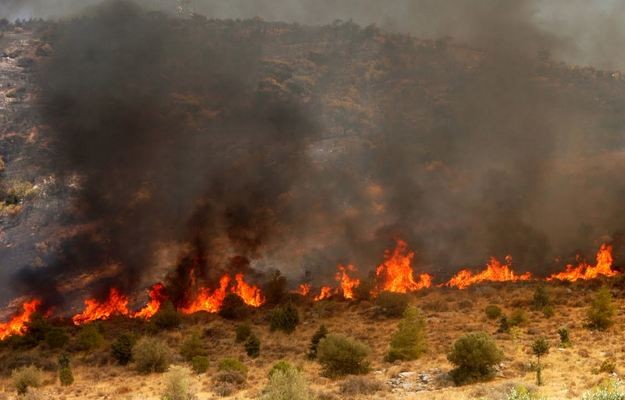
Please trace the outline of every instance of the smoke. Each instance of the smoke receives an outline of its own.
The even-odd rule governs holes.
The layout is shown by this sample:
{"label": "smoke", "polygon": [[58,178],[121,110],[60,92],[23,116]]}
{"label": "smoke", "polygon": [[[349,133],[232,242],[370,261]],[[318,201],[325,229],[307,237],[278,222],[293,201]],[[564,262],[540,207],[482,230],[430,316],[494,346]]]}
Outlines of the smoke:
{"label": "smoke", "polygon": [[[461,39],[424,42],[348,23],[316,28],[288,27],[280,38],[276,26],[258,21],[224,22],[176,19],[148,13],[133,3],[117,1],[89,10],[89,16],[60,23],[51,33],[54,54],[40,69],[41,111],[55,157],[53,174],[66,178],[79,177],[80,187],[64,217],[67,226],[81,226],[81,230],[52,251],[45,268],[22,268],[14,281],[22,291],[44,295],[51,304],[63,301],[62,283],[109,269],[113,272],[80,288],[99,293],[113,285],[128,292],[147,285],[166,250],[175,253],[174,262],[167,265],[170,281],[185,284],[192,269],[201,279],[213,282],[222,272],[280,269],[295,278],[309,271],[316,281],[329,280],[337,263],[353,263],[364,273],[373,268],[395,237],[404,238],[416,252],[419,268],[451,273],[459,267],[480,265],[490,256],[512,255],[518,269],[545,273],[556,256],[570,257],[579,251],[590,256],[601,240],[622,230],[624,220],[619,198],[625,188],[617,174],[621,165],[623,84],[606,76],[589,76],[553,61],[553,55],[572,53],[571,41],[537,22],[538,1],[400,1],[391,12],[406,13],[408,19],[387,18],[384,24],[404,31],[409,18],[417,27],[440,36],[453,35]],[[268,8],[262,1],[194,4],[214,15],[256,15],[313,22],[329,18],[293,1]],[[366,21],[375,13],[346,0],[336,11],[339,16],[353,12],[356,20]],[[24,3],[13,2],[10,10],[24,10]]]}

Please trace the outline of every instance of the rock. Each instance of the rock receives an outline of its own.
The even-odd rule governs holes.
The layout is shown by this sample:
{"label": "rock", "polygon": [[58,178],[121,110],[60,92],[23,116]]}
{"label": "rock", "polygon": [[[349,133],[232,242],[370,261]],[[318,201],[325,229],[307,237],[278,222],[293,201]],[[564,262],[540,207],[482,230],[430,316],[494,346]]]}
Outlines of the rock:
{"label": "rock", "polygon": [[400,372],[397,376],[403,379],[406,379],[411,377],[417,374],[416,373],[416,372],[409,371],[407,372]]}
{"label": "rock", "polygon": [[426,373],[423,373],[419,375],[419,379],[422,380],[420,381],[426,384],[430,382],[431,378],[431,376],[430,375]]}

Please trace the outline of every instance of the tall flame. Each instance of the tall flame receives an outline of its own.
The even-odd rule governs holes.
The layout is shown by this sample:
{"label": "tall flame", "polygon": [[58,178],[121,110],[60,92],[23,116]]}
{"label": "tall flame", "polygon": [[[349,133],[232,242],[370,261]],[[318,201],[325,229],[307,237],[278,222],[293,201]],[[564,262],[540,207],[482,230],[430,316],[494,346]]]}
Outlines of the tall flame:
{"label": "tall flame", "polygon": [[207,288],[203,288],[199,289],[198,293],[194,300],[187,306],[180,309],[180,311],[186,314],[191,314],[200,311],[205,311],[211,313],[215,313],[219,311],[228,292],[238,295],[243,301],[246,304],[253,307],[259,307],[266,301],[261,291],[257,286],[251,285],[245,282],[243,274],[235,274],[234,282],[229,274],[225,274],[220,278],[219,287],[214,290]]}
{"label": "tall flame", "polygon": [[354,299],[354,289],[360,285],[360,280],[356,278],[351,278],[348,273],[357,271],[353,265],[342,266],[344,265],[338,265],[338,271],[335,276],[336,281],[340,283],[340,290],[344,298],[350,300]]}
{"label": "tall flame", "polygon": [[136,318],[149,319],[158,312],[163,302],[166,298],[165,288],[162,283],[157,283],[152,286],[149,292],[149,296],[150,300],[142,309],[134,313],[131,317]]}
{"label": "tall flame", "polygon": [[531,279],[531,273],[529,272],[519,275],[515,274],[512,269],[512,258],[508,255],[505,259],[506,264],[501,264],[499,260],[492,256],[486,267],[486,269],[478,273],[474,274],[469,269],[464,269],[460,271],[447,282],[443,286],[455,287],[459,289],[464,289],[472,285],[483,282],[497,282],[520,281],[526,281]]}
{"label": "tall flame", "polygon": [[557,280],[573,282],[579,280],[587,280],[596,278],[600,276],[612,277],[618,274],[618,272],[611,269],[613,263],[612,246],[607,244],[602,244],[596,256],[596,264],[593,266],[584,261],[580,261],[577,267],[571,265],[567,265],[565,271],[554,274],[547,278],[548,281]]}
{"label": "tall flame", "polygon": [[13,335],[22,335],[26,333],[28,329],[27,325],[32,315],[38,308],[41,304],[41,300],[33,299],[22,304],[22,312],[13,316],[7,323],[0,323],[0,340],[3,340]]}
{"label": "tall flame", "polygon": [[314,301],[318,301],[330,298],[332,294],[332,288],[328,286],[324,286],[322,287],[321,287],[319,295],[318,295],[314,297]]}
{"label": "tall flame", "polygon": [[108,297],[105,301],[101,302],[95,299],[88,299],[84,301],[85,307],[84,311],[82,313],[74,315],[72,319],[75,325],[79,325],[99,320],[107,319],[114,315],[129,316],[130,312],[128,308],[129,301],[127,297],[119,292],[116,288],[111,288]]}
{"label": "tall flame", "polygon": [[260,307],[265,301],[260,289],[256,286],[247,284],[244,280],[243,274],[236,274],[235,277],[236,284],[231,288],[231,292],[237,294],[248,305],[254,307]]}
{"label": "tall flame", "polygon": [[395,248],[392,252],[387,251],[385,255],[385,261],[376,268],[376,275],[378,283],[378,290],[405,293],[431,287],[432,283],[432,276],[426,273],[419,275],[419,279],[415,281],[412,265],[412,260],[414,257],[414,252],[409,251],[407,243],[401,240],[397,240],[397,244]]}

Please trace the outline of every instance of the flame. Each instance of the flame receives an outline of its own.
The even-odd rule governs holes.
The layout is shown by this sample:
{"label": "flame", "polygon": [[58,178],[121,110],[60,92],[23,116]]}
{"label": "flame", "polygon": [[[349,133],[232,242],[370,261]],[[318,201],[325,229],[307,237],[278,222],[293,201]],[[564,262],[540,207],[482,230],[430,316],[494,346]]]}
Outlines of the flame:
{"label": "flame", "polygon": [[356,278],[350,278],[347,272],[355,272],[356,270],[353,265],[342,266],[344,265],[338,265],[338,271],[335,276],[336,281],[338,281],[340,285],[340,290],[342,293],[344,298],[350,300],[354,299],[354,289],[360,285],[360,280]]}
{"label": "flame", "polygon": [[243,274],[236,274],[235,277],[236,285],[231,288],[231,292],[236,294],[243,299],[243,300],[247,305],[255,307],[260,307],[265,301],[260,289],[256,286],[247,284],[244,280]]}
{"label": "flame", "polygon": [[483,282],[497,282],[520,281],[526,281],[531,279],[531,273],[527,272],[520,275],[516,275],[511,268],[512,262],[512,257],[508,255],[505,259],[505,264],[501,264],[499,260],[494,257],[491,257],[487,265],[486,269],[478,273],[474,274],[469,269],[464,269],[460,271],[447,282],[443,286],[454,287],[460,289],[464,289],[472,285]]}
{"label": "flame", "polygon": [[303,283],[298,286],[298,288],[293,292],[304,296],[308,296],[308,293],[309,295],[311,289],[311,285],[308,283]]}
{"label": "flame", "polygon": [[148,319],[158,312],[160,308],[162,303],[166,299],[165,286],[161,283],[157,283],[152,286],[149,292],[149,296],[150,300],[142,309],[136,312],[131,316],[134,318],[139,318]]}
{"label": "flame", "polygon": [[114,315],[128,316],[130,313],[128,307],[129,300],[126,296],[122,294],[115,288],[111,288],[108,297],[103,303],[95,299],[88,299],[84,301],[85,307],[84,311],[82,313],[74,315],[72,319],[75,325],[79,325],[99,320],[107,319]]}
{"label": "flame", "polygon": [[413,270],[411,264],[415,253],[408,250],[407,243],[401,240],[397,240],[397,244],[395,248],[392,252],[386,251],[384,262],[376,268],[376,274],[378,282],[378,290],[405,293],[431,287],[432,283],[432,276],[426,273],[419,275],[419,279],[415,281]]}
{"label": "flame", "polygon": [[191,314],[200,311],[205,311],[211,313],[215,313],[220,310],[224,299],[229,291],[237,295],[248,305],[254,307],[259,307],[266,301],[260,290],[257,286],[247,284],[244,280],[243,274],[239,274],[235,275],[234,283],[229,274],[225,274],[220,278],[219,287],[212,291],[208,288],[203,288],[199,289],[198,293],[194,300],[187,306],[180,309],[180,311],[186,314]]}
{"label": "flame", "polygon": [[35,299],[22,303],[22,312],[13,316],[7,323],[0,323],[0,340],[3,340],[13,335],[22,335],[26,333],[28,328],[27,324],[30,320],[31,316],[41,304],[42,301]]}
{"label": "flame", "polygon": [[613,261],[612,250],[612,246],[607,244],[602,244],[596,256],[596,264],[593,266],[584,261],[580,261],[577,267],[571,265],[567,265],[565,271],[554,274],[547,278],[548,281],[557,280],[573,282],[579,280],[587,280],[596,278],[600,276],[612,277],[618,274],[618,272],[611,269]]}
{"label": "flame", "polygon": [[328,286],[322,286],[319,295],[315,297],[314,296],[314,301],[318,301],[330,298],[332,294],[332,288]]}

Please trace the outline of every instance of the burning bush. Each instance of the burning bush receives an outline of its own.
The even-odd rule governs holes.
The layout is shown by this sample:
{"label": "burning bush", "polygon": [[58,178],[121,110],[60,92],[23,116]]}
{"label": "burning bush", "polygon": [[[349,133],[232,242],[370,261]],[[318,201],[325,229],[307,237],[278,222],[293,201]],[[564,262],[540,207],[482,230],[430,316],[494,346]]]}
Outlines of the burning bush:
{"label": "burning bush", "polygon": [[163,400],[191,400],[195,398],[195,393],[192,389],[192,379],[191,372],[188,368],[180,366],[173,366],[165,377],[166,387],[162,397]]}
{"label": "burning bush", "polygon": [[494,320],[502,316],[502,312],[501,308],[496,305],[490,305],[486,306],[485,311],[485,313],[488,319]]}
{"label": "burning bush", "polygon": [[393,335],[391,339],[390,349],[386,357],[387,360],[391,362],[398,360],[413,360],[418,358],[426,349],[426,335],[425,331],[426,325],[424,317],[418,309],[414,307],[408,307],[404,313],[404,317],[399,324],[399,328]]}
{"label": "burning bush", "polygon": [[165,343],[155,338],[141,338],[132,349],[132,357],[139,372],[146,374],[156,372],[164,372],[170,364],[171,352]]}
{"label": "burning bush", "polygon": [[326,329],[325,325],[321,325],[320,327],[315,333],[311,339],[311,343],[309,349],[308,356],[311,360],[317,357],[317,353],[318,345],[321,340],[327,336],[328,332],[327,327]]}
{"label": "burning bush", "polygon": [[292,333],[300,322],[299,315],[297,308],[291,303],[287,303],[287,304],[283,306],[279,306],[273,309],[270,315],[270,327],[271,331],[280,330],[286,333]]}
{"label": "burning bush", "polygon": [[269,382],[263,390],[261,397],[261,400],[311,400],[315,398],[311,391],[306,380],[301,372],[294,368],[289,368],[284,370],[278,370],[270,375]]}
{"label": "burning bush", "polygon": [[604,287],[599,290],[596,294],[587,313],[587,326],[592,329],[601,330],[607,330],[613,323],[613,318],[615,314],[615,308],[612,302],[612,296],[609,290]]}
{"label": "burning bush", "polygon": [[366,359],[370,352],[369,347],[362,343],[354,339],[338,335],[329,335],[320,341],[317,350],[317,359],[322,366],[324,375],[330,377],[334,378],[347,375],[354,375],[363,374],[369,371],[369,364]]}
{"label": "burning bush", "polygon": [[11,379],[12,385],[16,390],[19,395],[24,395],[30,388],[34,388],[42,386],[43,376],[43,372],[34,366],[27,366],[29,367],[24,367],[14,370],[11,374]]}
{"label": "burning bush", "polygon": [[409,296],[404,293],[398,293],[386,291],[382,291],[378,296],[376,300],[376,304],[379,308],[382,314],[388,317],[392,317],[393,318],[402,316],[407,307],[409,303]]}
{"label": "burning bush", "polygon": [[232,293],[228,293],[225,297],[222,303],[221,307],[219,311],[219,315],[224,318],[233,320],[242,319],[246,318],[250,314],[250,310],[249,306],[245,303],[241,297],[236,294]]}
{"label": "burning bush", "polygon": [[111,344],[111,356],[121,365],[127,365],[132,359],[132,350],[134,345],[136,341],[134,337],[128,334],[122,334]]}
{"label": "burning bush", "polygon": [[457,385],[486,380],[492,378],[494,371],[494,366],[498,364],[503,358],[503,354],[496,345],[493,339],[485,333],[481,332],[476,332],[465,335],[456,341],[447,357],[450,362],[457,367],[450,374],[452,378]]}

